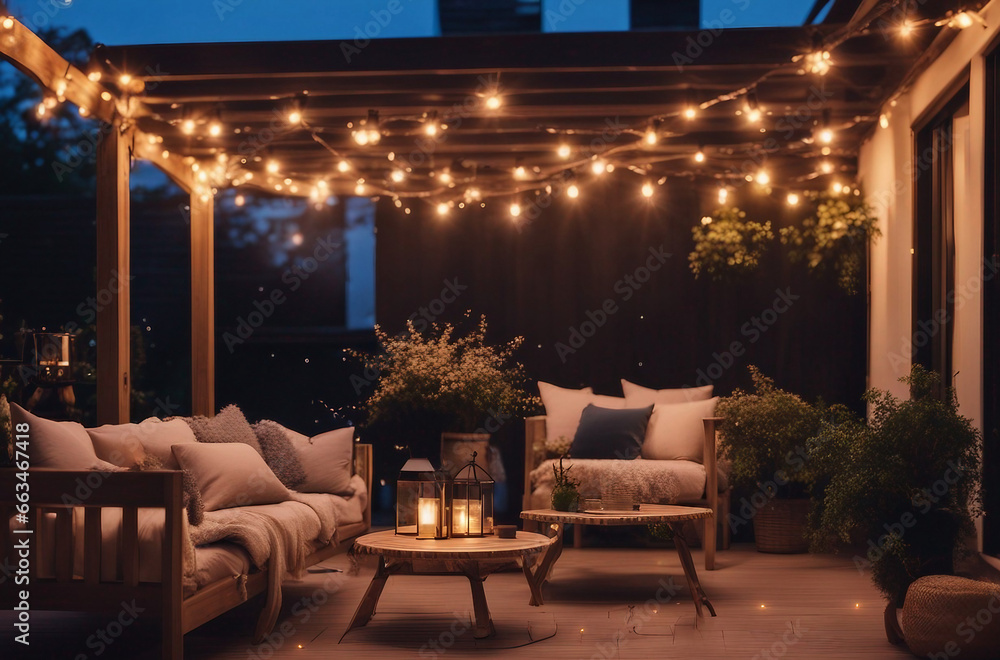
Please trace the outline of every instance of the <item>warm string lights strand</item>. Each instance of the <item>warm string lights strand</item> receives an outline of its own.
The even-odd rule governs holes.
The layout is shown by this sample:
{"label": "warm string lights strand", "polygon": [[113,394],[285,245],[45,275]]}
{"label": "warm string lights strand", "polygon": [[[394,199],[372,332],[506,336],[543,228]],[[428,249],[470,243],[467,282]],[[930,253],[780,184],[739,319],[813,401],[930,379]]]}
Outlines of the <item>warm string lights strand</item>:
{"label": "warm string lights strand", "polygon": [[[506,197],[510,216],[517,220],[524,211],[525,195],[564,193],[571,201],[581,196],[584,183],[621,169],[638,175],[638,196],[650,201],[667,178],[654,173],[658,165],[685,157],[689,165],[671,177],[718,179],[718,202],[725,205],[733,189],[747,183],[768,194],[780,193],[791,207],[798,204],[804,191],[793,188],[820,175],[835,175],[836,167],[826,156],[832,156],[837,132],[876,118],[859,116],[834,127],[826,110],[809,135],[783,147],[808,159],[820,155],[813,172],[781,185],[775,185],[764,161],[751,173],[724,166],[737,152],[737,146],[711,147],[699,145],[686,155],[650,151],[684,135],[703,112],[725,102],[735,104],[733,115],[767,133],[769,112],[757,99],[759,85],[779,75],[813,75],[821,79],[836,67],[836,49],[847,40],[870,33],[877,20],[883,32],[888,24],[904,39],[929,26],[960,30],[987,25],[980,13],[971,9],[952,11],[937,19],[910,20],[905,14],[905,2],[889,2],[868,16],[862,25],[848,25],[814,45],[813,49],[741,86],[708,99],[696,100],[623,129],[624,134],[633,139],[603,149],[598,156],[574,148],[566,137],[602,133],[601,129],[586,130],[544,126],[539,129],[557,138],[553,150],[561,164],[542,167],[516,161],[506,183],[478,181],[476,167],[443,166],[419,175],[391,150],[384,154],[385,166],[376,170],[370,163],[385,135],[403,135],[436,140],[469,110],[431,111],[419,115],[383,116],[377,108],[341,129],[311,126],[308,122],[307,93],[279,100],[271,126],[275,139],[304,130],[335,158],[336,166],[325,178],[295,176],[293,169],[269,156],[267,144],[248,156],[232,156],[220,148],[213,159],[179,156],[162,147],[163,135],[138,134],[164,160],[179,158],[190,169],[196,192],[205,200],[227,186],[245,186],[287,195],[304,196],[319,204],[333,195],[388,196],[409,214],[408,200],[426,202],[440,217],[470,206],[484,206],[489,198]],[[128,121],[145,114],[166,124],[190,139],[208,143],[244,129],[226,126],[222,110],[166,120],[142,106],[143,81],[127,71],[107,72],[95,67],[85,77],[90,84],[99,86],[109,81],[119,92],[115,96],[108,87],[100,87],[100,100],[113,104],[114,112]],[[487,116],[504,112],[504,96],[498,73],[476,92],[474,113]],[[68,67],[63,79],[54,81],[34,112],[44,122],[66,98],[67,86],[75,82]],[[357,154],[338,152],[324,136],[344,130],[349,131]],[[0,38],[23,28],[12,16],[0,17]],[[852,192],[852,183],[833,180],[829,189],[835,193]],[[879,127],[888,128],[891,119],[888,111],[877,118]],[[79,115],[89,117],[92,109],[80,104]],[[902,17],[884,18],[894,11]]]}

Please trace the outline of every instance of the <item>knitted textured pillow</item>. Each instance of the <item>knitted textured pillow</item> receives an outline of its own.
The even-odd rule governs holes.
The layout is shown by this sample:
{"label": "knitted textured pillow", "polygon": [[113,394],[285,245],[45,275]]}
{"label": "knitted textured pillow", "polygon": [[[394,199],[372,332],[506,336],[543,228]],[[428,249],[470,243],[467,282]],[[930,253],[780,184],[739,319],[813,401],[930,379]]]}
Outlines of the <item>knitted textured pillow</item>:
{"label": "knitted textured pillow", "polygon": [[281,482],[288,488],[295,488],[306,481],[306,473],[296,450],[293,446],[283,426],[274,421],[262,420],[251,426],[260,445],[264,460]]}
{"label": "knitted textured pillow", "polygon": [[196,416],[186,419],[199,443],[229,443],[240,442],[248,445],[254,449],[258,454],[263,455],[262,449],[258,441],[253,429],[238,406],[231,404],[223,408],[213,419],[202,416]]}

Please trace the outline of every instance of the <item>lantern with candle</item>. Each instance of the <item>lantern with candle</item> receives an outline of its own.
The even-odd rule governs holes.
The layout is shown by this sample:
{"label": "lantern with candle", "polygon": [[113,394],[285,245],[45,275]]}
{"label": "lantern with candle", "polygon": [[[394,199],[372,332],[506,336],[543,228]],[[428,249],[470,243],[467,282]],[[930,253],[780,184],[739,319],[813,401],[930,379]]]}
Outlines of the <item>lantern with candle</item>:
{"label": "lantern with candle", "polygon": [[473,452],[472,459],[456,476],[452,483],[452,510],[451,537],[478,537],[493,534],[493,501],[494,481],[487,471],[475,462],[478,452]]}
{"label": "lantern with candle", "polygon": [[395,534],[414,536],[418,539],[442,539],[448,537],[447,494],[447,482],[441,473],[435,471],[429,460],[422,458],[411,458],[404,464],[397,481],[396,525]]}
{"label": "lantern with candle", "polygon": [[73,350],[75,342],[75,336],[70,333],[34,333],[33,337],[34,341],[36,380],[39,384],[48,385],[67,385],[73,383]]}

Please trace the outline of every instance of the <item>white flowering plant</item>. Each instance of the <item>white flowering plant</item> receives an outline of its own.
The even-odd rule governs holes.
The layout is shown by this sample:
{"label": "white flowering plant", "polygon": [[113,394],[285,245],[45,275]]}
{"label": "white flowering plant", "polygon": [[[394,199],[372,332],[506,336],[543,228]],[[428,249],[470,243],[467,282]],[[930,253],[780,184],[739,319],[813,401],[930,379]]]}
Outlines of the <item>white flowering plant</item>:
{"label": "white flowering plant", "polygon": [[715,211],[712,215],[702,218],[701,223],[692,229],[695,246],[688,258],[690,268],[697,279],[703,274],[714,280],[723,280],[743,276],[756,270],[769,241],[775,239],[770,222],[760,223],[746,219],[746,213],[735,207],[724,207]]}
{"label": "white flowering plant", "polygon": [[864,279],[863,269],[868,244],[880,235],[877,217],[871,207],[863,201],[860,195],[834,195],[825,193],[815,198],[816,210],[814,215],[804,220],[801,227],[785,227],[780,230],[780,240],[789,250],[789,258],[794,262],[805,262],[810,271],[816,272],[825,271],[831,272],[836,276],[838,285],[849,294],[857,294]]}
{"label": "white flowering plant", "polygon": [[442,430],[470,432],[481,428],[487,419],[521,416],[537,409],[540,404],[538,397],[530,396],[525,389],[526,377],[524,366],[512,358],[523,342],[521,336],[497,347],[486,344],[487,323],[483,315],[475,329],[463,337],[456,336],[456,328],[450,324],[433,324],[426,334],[419,332],[409,320],[404,332],[391,337],[378,325],[375,330],[379,348],[377,353],[347,352],[364,364],[366,371],[379,374],[376,388],[363,404],[370,424],[392,424],[414,419],[431,417],[441,421]]}

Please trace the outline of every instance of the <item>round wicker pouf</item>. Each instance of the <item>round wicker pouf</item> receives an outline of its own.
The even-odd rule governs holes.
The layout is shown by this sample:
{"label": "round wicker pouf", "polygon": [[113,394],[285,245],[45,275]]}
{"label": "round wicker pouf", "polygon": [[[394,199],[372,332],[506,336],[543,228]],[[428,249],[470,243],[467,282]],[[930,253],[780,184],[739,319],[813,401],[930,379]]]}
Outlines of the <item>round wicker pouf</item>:
{"label": "round wicker pouf", "polygon": [[1000,585],[953,576],[927,576],[913,582],[906,593],[902,615],[902,627],[906,642],[912,653],[923,658],[946,658],[959,657],[965,660],[992,660],[1000,657]]}

